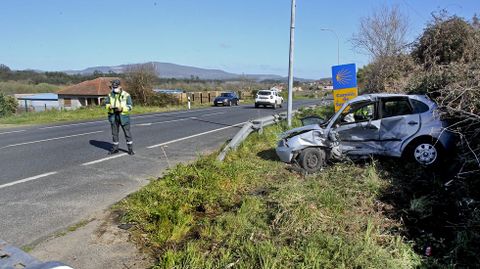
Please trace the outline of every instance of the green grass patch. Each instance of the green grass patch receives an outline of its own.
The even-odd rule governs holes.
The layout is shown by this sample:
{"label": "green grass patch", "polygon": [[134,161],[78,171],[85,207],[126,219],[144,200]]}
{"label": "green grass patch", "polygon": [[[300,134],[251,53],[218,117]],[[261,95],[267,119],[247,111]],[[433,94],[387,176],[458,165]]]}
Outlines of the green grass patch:
{"label": "green grass patch", "polygon": [[285,165],[277,160],[274,149],[278,134],[283,130],[283,126],[273,126],[266,129],[263,134],[252,134],[238,149],[227,156],[224,162],[217,162],[214,155],[201,157],[194,163],[187,165],[180,164],[166,174],[163,178],[156,180],[119,203],[114,209],[124,212],[123,221],[135,224],[132,233],[134,240],[151,252],[157,261],[153,268],[412,268],[418,266],[421,260],[414,252],[411,244],[398,234],[400,224],[382,214],[379,194],[390,184],[380,177],[375,164],[364,166],[341,164],[329,167],[317,175],[305,177],[285,169]]}
{"label": "green grass patch", "polygon": [[57,85],[54,85],[46,83],[33,84],[25,82],[15,81],[0,81],[0,92],[7,94],[14,94],[37,93],[54,93],[61,89],[61,87]]}
{"label": "green grass patch", "polygon": [[[104,107],[94,106],[92,107],[83,107],[76,110],[49,110],[41,112],[23,113],[13,115],[2,118],[0,118],[0,127],[13,127],[16,125],[41,124],[63,122],[69,122],[91,120],[106,119],[107,113]],[[135,106],[131,114],[140,114],[181,110],[185,110],[187,105],[180,105],[178,106],[155,107],[153,106]],[[206,107],[210,105],[193,105],[192,108]]]}

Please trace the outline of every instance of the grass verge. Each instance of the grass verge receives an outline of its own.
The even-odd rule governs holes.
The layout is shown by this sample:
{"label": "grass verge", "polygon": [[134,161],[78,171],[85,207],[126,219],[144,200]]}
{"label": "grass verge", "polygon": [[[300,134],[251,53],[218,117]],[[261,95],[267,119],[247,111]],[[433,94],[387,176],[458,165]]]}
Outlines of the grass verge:
{"label": "grass verge", "polygon": [[296,173],[288,171],[283,164],[276,159],[274,148],[278,135],[285,127],[274,126],[266,129],[262,135],[254,134],[247,139],[238,150],[228,155],[224,162],[217,162],[214,155],[200,157],[194,164],[177,166],[161,179],[153,181],[148,185],[119,203],[114,209],[124,212],[123,221],[136,224],[131,231],[134,239],[158,260],[153,268],[412,268],[420,264],[421,258],[414,253],[412,245],[400,235],[401,225],[383,214],[383,208],[388,206],[379,201],[379,196],[390,183],[380,178],[375,164],[370,164],[365,167],[351,164],[342,164],[330,167],[317,175],[304,177]]}
{"label": "grass verge", "polygon": [[[6,128],[18,125],[39,124],[80,121],[91,120],[106,119],[106,110],[102,107],[85,107],[75,110],[50,110],[42,112],[32,113],[23,113],[1,118],[0,119],[0,127]],[[168,106],[164,107],[142,106],[135,106],[131,114],[140,114],[171,111],[180,110],[186,110],[186,105],[183,106]],[[210,106],[210,104],[206,105],[193,105],[192,108],[197,108]]]}

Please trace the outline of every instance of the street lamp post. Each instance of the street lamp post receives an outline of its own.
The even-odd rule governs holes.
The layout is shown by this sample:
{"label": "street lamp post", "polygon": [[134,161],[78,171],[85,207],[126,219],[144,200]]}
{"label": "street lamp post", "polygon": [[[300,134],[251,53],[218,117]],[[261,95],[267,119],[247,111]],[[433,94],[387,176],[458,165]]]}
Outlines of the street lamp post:
{"label": "street lamp post", "polygon": [[335,35],[337,39],[337,63],[339,66],[339,38],[337,33],[335,33],[337,32],[333,30],[328,28],[322,28],[319,30],[324,31],[329,31],[335,34]]}
{"label": "street lamp post", "polygon": [[291,127],[292,117],[292,101],[293,95],[293,73],[294,51],[294,38],[295,22],[295,18],[296,0],[292,0],[291,13],[290,37],[289,62],[288,83],[288,93],[287,116],[287,123],[288,127]]}

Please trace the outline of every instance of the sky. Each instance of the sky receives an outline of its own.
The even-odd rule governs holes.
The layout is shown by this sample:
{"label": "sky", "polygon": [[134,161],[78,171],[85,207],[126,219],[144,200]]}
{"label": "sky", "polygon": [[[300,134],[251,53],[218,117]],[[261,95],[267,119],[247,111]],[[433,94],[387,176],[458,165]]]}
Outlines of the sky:
{"label": "sky", "polygon": [[[159,61],[205,68],[221,69],[228,72],[243,74],[274,74],[286,76],[288,71],[289,33],[291,0],[49,0],[0,0],[0,62],[16,70],[31,69],[48,71],[79,70],[87,67]],[[357,31],[360,18],[367,16],[383,5],[396,5],[407,16],[409,24],[408,41],[415,41],[432,17],[431,13],[443,9],[470,20],[475,13],[480,14],[480,0],[361,0],[326,1],[322,0],[297,0],[296,16],[294,76],[303,78],[316,79],[330,76],[331,66],[337,64],[337,40],[334,33],[320,30],[326,27],[336,32],[339,38],[340,63],[354,63],[359,67],[369,63],[369,57],[353,49],[350,40]]]}

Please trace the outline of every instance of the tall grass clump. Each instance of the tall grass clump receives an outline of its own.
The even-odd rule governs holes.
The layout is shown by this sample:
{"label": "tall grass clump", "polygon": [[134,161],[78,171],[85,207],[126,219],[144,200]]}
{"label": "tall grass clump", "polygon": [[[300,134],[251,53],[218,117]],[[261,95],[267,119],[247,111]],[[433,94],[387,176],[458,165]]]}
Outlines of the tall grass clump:
{"label": "tall grass clump", "polygon": [[277,160],[274,150],[278,135],[284,127],[274,126],[266,129],[263,134],[253,134],[234,152],[228,155],[224,162],[217,162],[214,155],[201,157],[194,163],[187,165],[179,165],[170,171],[162,178],[153,181],[148,185],[119,203],[115,208],[123,213],[123,221],[135,224],[131,232],[135,240],[155,257],[156,262],[153,268],[412,268],[420,265],[420,259],[413,251],[412,245],[399,234],[401,224],[382,215],[384,205],[377,197],[389,183],[380,178],[375,164],[363,166],[351,164],[341,164],[329,167],[317,175],[303,176],[288,170]]}

